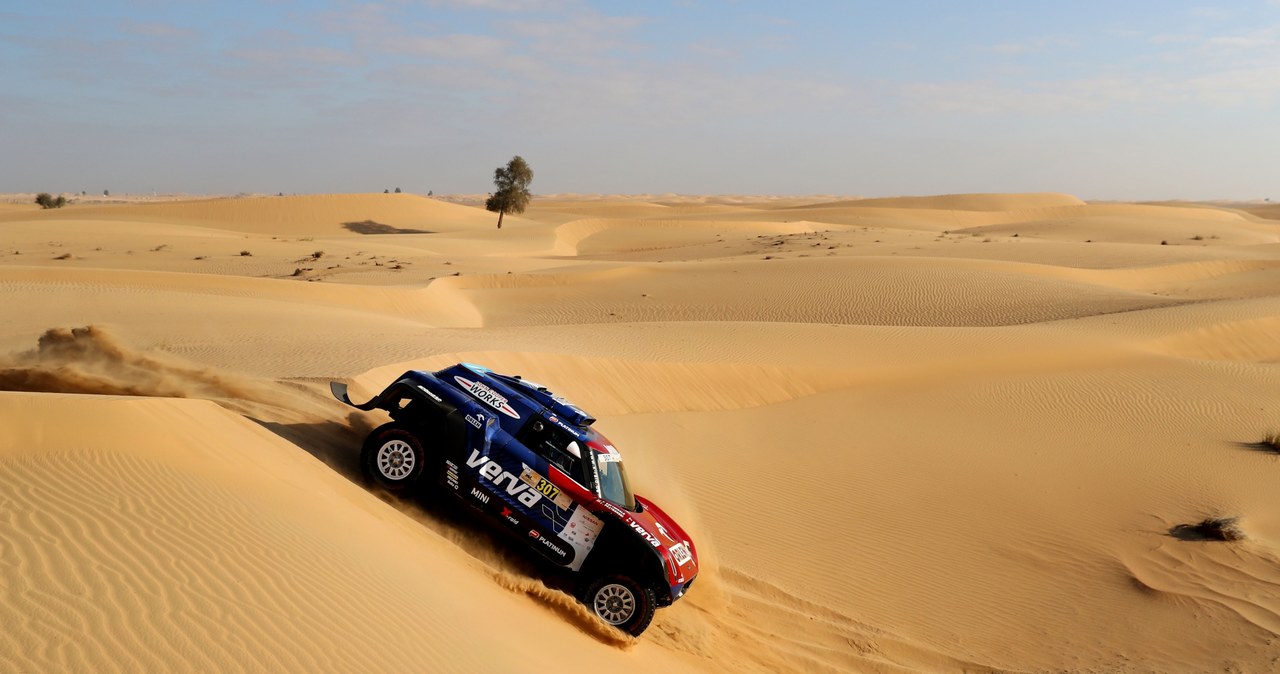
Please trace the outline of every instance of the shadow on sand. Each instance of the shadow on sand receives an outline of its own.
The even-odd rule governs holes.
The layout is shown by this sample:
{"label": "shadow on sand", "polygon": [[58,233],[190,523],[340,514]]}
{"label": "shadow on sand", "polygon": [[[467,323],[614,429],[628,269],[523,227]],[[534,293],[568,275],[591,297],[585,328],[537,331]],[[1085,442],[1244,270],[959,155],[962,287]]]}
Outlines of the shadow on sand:
{"label": "shadow on sand", "polygon": [[341,223],[342,226],[349,231],[363,235],[386,234],[432,234],[432,231],[406,228],[399,228],[386,224],[380,223],[370,220]]}
{"label": "shadow on sand", "polygon": [[372,428],[367,420],[358,414],[351,413],[345,423],[334,421],[289,424],[263,420],[250,417],[252,421],[312,455],[354,483],[361,485],[365,484],[359,463],[359,452],[364,439]]}
{"label": "shadow on sand", "polygon": [[1280,450],[1274,445],[1264,441],[1258,441],[1256,442],[1236,442],[1235,444],[1238,448],[1251,451],[1267,454],[1274,456],[1280,456]]}

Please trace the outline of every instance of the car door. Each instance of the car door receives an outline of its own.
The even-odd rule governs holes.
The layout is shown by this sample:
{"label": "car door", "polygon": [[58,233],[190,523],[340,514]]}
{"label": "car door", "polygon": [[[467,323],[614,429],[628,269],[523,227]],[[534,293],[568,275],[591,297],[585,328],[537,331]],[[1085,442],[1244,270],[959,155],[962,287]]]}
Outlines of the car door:
{"label": "car door", "polygon": [[466,495],[469,501],[525,541],[528,545],[555,562],[569,566],[574,562],[575,550],[558,539],[557,532],[567,521],[567,517],[557,516],[560,508],[573,502],[544,478],[547,470],[547,462],[500,428],[496,428],[487,449],[473,448],[466,459],[464,468],[470,487]]}
{"label": "car door", "polygon": [[587,472],[576,437],[568,427],[557,423],[555,418],[540,415],[530,420],[518,433],[516,440],[533,458],[523,466],[521,479],[542,497],[530,507],[530,516],[555,537],[555,541],[539,540],[541,547],[569,548],[570,553],[566,565],[577,571],[593,547],[604,523],[590,511],[595,498],[594,493],[584,485]]}

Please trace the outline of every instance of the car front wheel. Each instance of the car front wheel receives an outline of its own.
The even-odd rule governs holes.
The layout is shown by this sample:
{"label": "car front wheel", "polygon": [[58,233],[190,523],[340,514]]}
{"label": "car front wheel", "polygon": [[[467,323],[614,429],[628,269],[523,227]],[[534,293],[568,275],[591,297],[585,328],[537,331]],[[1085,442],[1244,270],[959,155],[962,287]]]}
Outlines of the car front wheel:
{"label": "car front wheel", "polygon": [[652,589],[639,583],[629,576],[622,574],[611,574],[597,579],[589,585],[582,598],[587,607],[598,617],[605,622],[634,636],[638,636],[649,626],[656,609],[656,598]]}

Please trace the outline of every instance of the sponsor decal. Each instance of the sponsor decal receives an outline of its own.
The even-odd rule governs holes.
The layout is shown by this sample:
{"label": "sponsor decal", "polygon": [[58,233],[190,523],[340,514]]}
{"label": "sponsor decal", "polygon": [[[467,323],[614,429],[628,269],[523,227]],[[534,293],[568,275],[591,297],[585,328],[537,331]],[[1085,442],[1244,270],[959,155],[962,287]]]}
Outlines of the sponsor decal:
{"label": "sponsor decal", "polygon": [[636,532],[654,547],[657,548],[661,548],[661,544],[658,539],[646,530],[638,523],[627,517],[627,524]]}
{"label": "sponsor decal", "polygon": [[580,429],[575,428],[553,416],[549,418],[555,425],[569,433],[574,437],[579,437]]}
{"label": "sponsor decal", "polygon": [[603,520],[595,516],[585,508],[579,505],[559,536],[571,544],[583,554],[591,549],[603,525]]}
{"label": "sponsor decal", "polygon": [[520,526],[520,522],[514,515],[512,509],[504,505],[501,510],[501,516],[515,526]]}
{"label": "sponsor decal", "polygon": [[526,506],[533,507],[542,499],[543,494],[524,483],[515,475],[503,469],[501,465],[486,455],[481,455],[478,450],[473,450],[467,461],[468,468],[478,469],[480,476],[492,482],[496,486],[504,489],[507,494]]}
{"label": "sponsor decal", "polygon": [[454,463],[452,461],[446,460],[446,469],[445,474],[447,485],[456,490],[460,489],[458,470],[458,466]]}
{"label": "sponsor decal", "polygon": [[591,473],[591,483],[598,491],[598,486],[600,483],[599,470],[596,462],[589,457],[588,456],[586,462],[590,469]]}
{"label": "sponsor decal", "polygon": [[415,386],[435,401],[438,402],[443,402],[442,398],[441,398],[421,384]]}
{"label": "sponsor decal", "polygon": [[659,520],[655,519],[654,523],[655,525],[661,535],[669,540],[676,540],[667,532]]}
{"label": "sponsor decal", "polygon": [[474,427],[478,429],[482,428],[484,420],[484,415],[480,414],[475,415],[466,415],[465,417],[466,421]]}
{"label": "sponsor decal", "polygon": [[509,404],[507,399],[481,382],[474,382],[459,376],[455,376],[455,380],[472,395],[487,405],[512,418],[519,419],[520,415]]}
{"label": "sponsor decal", "polygon": [[561,558],[567,558],[569,554],[565,549],[557,545],[546,537],[541,535],[537,530],[530,530],[529,536],[537,541]]}
{"label": "sponsor decal", "polygon": [[608,501],[600,500],[599,502],[621,519],[626,520],[630,519],[626,512],[619,507]]}
{"label": "sponsor decal", "polygon": [[669,547],[671,553],[678,565],[682,566],[692,561],[692,557],[687,542],[681,542]]}
{"label": "sponsor decal", "polygon": [[478,488],[474,487],[470,491],[471,496],[481,503],[488,504],[490,500],[490,497]]}
{"label": "sponsor decal", "polygon": [[568,509],[573,503],[572,498],[559,488],[532,469],[526,466],[520,475],[520,479],[528,485],[552,501],[561,509]]}
{"label": "sponsor decal", "polygon": [[604,506],[624,522],[651,545],[656,548],[662,548],[660,541],[637,522],[621,508],[605,500],[598,500],[598,502]]}

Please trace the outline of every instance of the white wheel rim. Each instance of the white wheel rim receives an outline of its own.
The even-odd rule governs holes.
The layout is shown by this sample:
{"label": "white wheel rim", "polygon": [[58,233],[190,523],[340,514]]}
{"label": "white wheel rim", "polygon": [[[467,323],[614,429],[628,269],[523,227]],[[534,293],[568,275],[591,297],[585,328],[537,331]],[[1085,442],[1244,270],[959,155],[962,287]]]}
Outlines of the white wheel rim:
{"label": "white wheel rim", "polygon": [[383,444],[379,450],[376,459],[378,469],[382,476],[391,481],[398,481],[403,479],[411,473],[416,464],[416,455],[412,447],[402,440],[392,440]]}
{"label": "white wheel rim", "polygon": [[613,625],[620,625],[632,617],[636,609],[635,597],[631,590],[621,584],[609,584],[600,588],[594,597],[593,606],[596,613],[600,618]]}

